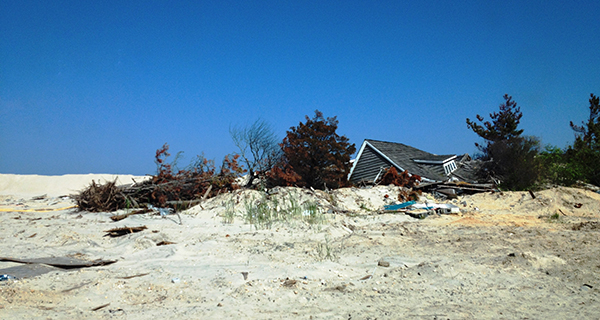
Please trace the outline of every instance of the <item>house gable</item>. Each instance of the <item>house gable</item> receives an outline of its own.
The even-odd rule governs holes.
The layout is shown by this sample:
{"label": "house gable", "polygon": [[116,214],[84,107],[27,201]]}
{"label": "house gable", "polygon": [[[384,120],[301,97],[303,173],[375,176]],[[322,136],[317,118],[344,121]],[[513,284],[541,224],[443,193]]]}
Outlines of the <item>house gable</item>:
{"label": "house gable", "polygon": [[411,174],[415,174],[421,176],[424,181],[444,181],[448,179],[448,175],[457,168],[455,161],[457,155],[436,155],[399,143],[388,142],[366,139],[363,143],[351,170],[348,179],[354,183],[362,181],[373,182],[382,174],[382,168],[386,169],[393,165],[400,171],[407,171]]}
{"label": "house gable", "polygon": [[382,173],[382,171],[394,165],[389,159],[387,159],[368,143],[364,142],[349,174],[349,180],[355,183],[366,182],[373,183]]}

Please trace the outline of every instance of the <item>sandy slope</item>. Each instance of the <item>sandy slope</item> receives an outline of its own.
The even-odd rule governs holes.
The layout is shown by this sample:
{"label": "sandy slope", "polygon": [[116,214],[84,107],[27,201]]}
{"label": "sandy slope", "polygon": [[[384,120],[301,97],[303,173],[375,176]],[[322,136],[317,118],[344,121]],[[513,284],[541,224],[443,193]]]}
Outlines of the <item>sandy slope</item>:
{"label": "sandy slope", "polygon": [[143,176],[105,174],[68,175],[54,176],[31,175],[0,174],[0,195],[26,196],[31,197],[45,194],[51,197],[74,194],[89,185],[93,180],[98,183],[117,180],[117,184],[129,184],[135,181],[141,181],[148,178]]}
{"label": "sandy slope", "polygon": [[[367,190],[343,189],[329,193],[291,188],[279,188],[270,195],[282,207],[291,200],[317,202],[324,212],[345,210],[346,214],[325,213],[326,222],[312,225],[300,220],[293,220],[258,229],[244,220],[247,206],[266,196],[256,191],[239,191],[211,199],[182,213],[183,225],[155,215],[137,215],[118,222],[108,219],[113,213],[89,213],[72,210],[48,212],[0,212],[0,256],[30,258],[68,255],[91,260],[100,258],[119,261],[111,265],[67,271],[59,270],[32,278],[0,282],[0,318],[98,319],[103,318],[144,319],[162,317],[185,319],[249,318],[266,319],[516,319],[590,319],[599,317],[600,259],[599,233],[600,195],[590,191],[568,188],[556,188],[536,193],[536,200],[527,193],[482,194],[462,197],[455,202],[463,209],[460,215],[432,216],[419,221],[402,214],[380,214],[375,210],[397,195],[397,188],[379,187]],[[5,196],[1,208],[43,207],[53,201],[54,208],[73,204],[69,198],[25,199],[20,206],[18,197]],[[144,231],[115,238],[105,236],[105,230],[117,227],[147,226]],[[224,223],[224,215],[234,212],[233,223]],[[15,262],[0,262],[0,268],[16,266]],[[15,187],[22,194],[27,194],[27,187]],[[28,194],[51,193],[38,189]],[[380,260],[388,262],[389,266],[377,265]],[[549,218],[558,211],[559,219]],[[173,244],[156,245],[166,241]]]}

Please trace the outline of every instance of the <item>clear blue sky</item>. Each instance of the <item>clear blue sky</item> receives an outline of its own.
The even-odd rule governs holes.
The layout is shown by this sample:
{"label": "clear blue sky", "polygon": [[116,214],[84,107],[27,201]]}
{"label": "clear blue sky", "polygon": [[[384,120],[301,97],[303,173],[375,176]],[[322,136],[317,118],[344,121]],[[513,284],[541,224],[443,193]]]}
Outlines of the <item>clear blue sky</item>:
{"label": "clear blue sky", "polygon": [[247,125],[260,118],[270,122],[279,137],[319,109],[327,116],[338,116],[340,132],[359,147],[364,138],[401,142],[436,154],[474,153],[478,137],[466,127],[465,119],[496,111],[504,93],[514,96],[524,115],[520,124],[526,134],[540,137],[543,143],[564,147],[575,138],[568,121],[580,122],[588,118],[589,93],[600,94],[600,1],[186,1],[0,1],[0,172],[30,174],[107,173],[153,174],[156,169],[153,159],[155,151],[167,141],[173,154],[184,150],[183,165],[199,153],[220,162],[224,155],[237,152],[229,134],[229,127]]}

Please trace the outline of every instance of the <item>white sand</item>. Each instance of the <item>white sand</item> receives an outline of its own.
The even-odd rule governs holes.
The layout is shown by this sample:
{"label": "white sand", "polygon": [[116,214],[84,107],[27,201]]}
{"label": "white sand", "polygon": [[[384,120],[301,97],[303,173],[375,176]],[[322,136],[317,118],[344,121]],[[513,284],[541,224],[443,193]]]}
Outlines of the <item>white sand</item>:
{"label": "white sand", "polygon": [[[136,215],[118,222],[108,219],[113,213],[89,213],[72,210],[45,212],[25,212],[30,208],[59,208],[74,204],[71,199],[52,197],[75,192],[99,177],[94,175],[53,177],[0,175],[0,256],[27,258],[71,256],[87,259],[118,260],[112,265],[74,270],[58,270],[32,278],[0,282],[0,319],[97,319],[102,318],[143,319],[153,318],[196,319],[238,318],[243,319],[395,319],[598,318],[600,308],[600,248],[598,244],[600,208],[600,195],[581,189],[559,188],[536,193],[535,200],[525,193],[482,194],[462,197],[455,202],[463,209],[461,215],[433,216],[420,221],[401,214],[378,214],[377,209],[397,196],[397,188],[343,189],[329,193],[292,188],[279,188],[272,196],[283,206],[289,198],[317,202],[324,212],[331,209],[346,210],[347,214],[326,214],[325,224],[312,225],[296,220],[280,223],[258,230],[243,219],[247,205],[265,196],[258,191],[238,191],[211,199],[182,213],[183,225],[156,215]],[[115,238],[107,237],[104,231],[117,227],[143,226],[147,230]],[[235,213],[233,223],[223,223],[227,208]],[[0,269],[17,266],[15,262],[0,262]],[[47,198],[34,200],[26,195],[48,194]],[[390,266],[377,266],[383,258]],[[560,219],[548,219],[558,211]],[[174,244],[158,246],[163,240]],[[128,184],[130,176],[119,180]],[[583,222],[581,230],[572,229]]]}
{"label": "white sand", "polygon": [[135,181],[139,182],[149,178],[144,176],[122,175],[106,174],[66,175],[54,176],[32,175],[0,174],[0,195],[10,195],[30,197],[46,194],[50,197],[65,195],[75,194],[90,184],[93,180],[98,183],[117,180],[117,184],[129,184]]}

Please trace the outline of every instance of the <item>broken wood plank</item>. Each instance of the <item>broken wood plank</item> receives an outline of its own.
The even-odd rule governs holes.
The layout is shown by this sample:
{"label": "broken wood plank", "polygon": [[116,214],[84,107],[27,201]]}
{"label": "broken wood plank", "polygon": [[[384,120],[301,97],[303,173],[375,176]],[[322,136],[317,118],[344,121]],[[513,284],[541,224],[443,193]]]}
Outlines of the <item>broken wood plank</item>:
{"label": "broken wood plank", "polygon": [[132,279],[132,278],[145,276],[151,274],[149,273],[144,273],[140,274],[128,276],[118,278],[120,279]]}
{"label": "broken wood plank", "polygon": [[103,231],[108,233],[104,236],[117,237],[122,236],[130,233],[134,233],[142,231],[148,228],[145,226],[140,226],[138,227],[128,227],[114,228],[109,230]]}
{"label": "broken wood plank", "polygon": [[110,303],[108,303],[94,308],[92,309],[90,310],[93,311],[97,311],[110,305]]}

